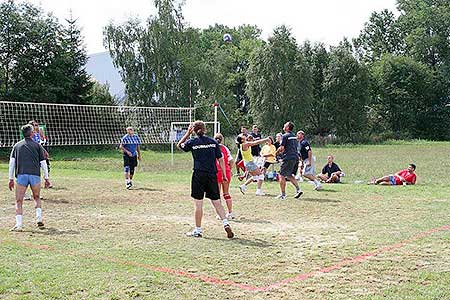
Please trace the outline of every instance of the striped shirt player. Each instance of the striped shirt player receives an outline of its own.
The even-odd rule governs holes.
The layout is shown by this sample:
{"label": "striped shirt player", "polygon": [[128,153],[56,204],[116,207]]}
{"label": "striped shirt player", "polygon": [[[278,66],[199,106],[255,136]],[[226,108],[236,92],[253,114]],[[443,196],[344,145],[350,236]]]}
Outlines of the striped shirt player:
{"label": "striped shirt player", "polygon": [[[186,152],[191,152],[194,160],[194,164],[191,185],[191,196],[194,200],[195,204],[195,229],[187,235],[197,237],[202,237],[202,231],[201,224],[203,212],[203,200],[205,196],[210,199],[216,211],[223,223],[228,238],[232,238],[234,235],[232,231],[227,218],[226,218],[224,209],[221,203],[217,177],[216,159],[218,159],[222,172],[223,181],[227,181],[224,161],[219,144],[213,139],[205,135],[206,130],[204,122],[200,121],[196,121],[193,125],[190,125],[188,130],[178,143],[177,147]],[[189,139],[190,135],[195,132],[198,137]]]}
{"label": "striped shirt player", "polygon": [[138,164],[138,160],[141,160],[140,144],[142,143],[138,135],[134,133],[134,129],[131,127],[127,127],[127,134],[122,137],[120,145],[120,149],[122,150],[123,154],[124,168],[124,172],[126,184],[126,189],[131,189],[132,185],[132,180],[135,172],[135,168],[136,168]]}

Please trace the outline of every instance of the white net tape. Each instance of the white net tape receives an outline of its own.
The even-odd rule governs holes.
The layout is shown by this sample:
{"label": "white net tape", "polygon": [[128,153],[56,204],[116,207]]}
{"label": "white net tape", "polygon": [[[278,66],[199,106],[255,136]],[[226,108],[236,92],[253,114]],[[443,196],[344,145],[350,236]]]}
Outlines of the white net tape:
{"label": "white net tape", "polygon": [[49,146],[76,145],[97,145],[118,144],[122,136],[126,134],[126,127],[132,126],[144,144],[159,144],[170,143],[170,136],[171,124],[175,122],[191,122],[194,117],[194,108],[135,107],[117,106],[100,106],[53,104],[36,103],[0,102],[0,147],[12,147],[20,138],[20,127],[32,120],[36,120],[40,125],[44,125]]}

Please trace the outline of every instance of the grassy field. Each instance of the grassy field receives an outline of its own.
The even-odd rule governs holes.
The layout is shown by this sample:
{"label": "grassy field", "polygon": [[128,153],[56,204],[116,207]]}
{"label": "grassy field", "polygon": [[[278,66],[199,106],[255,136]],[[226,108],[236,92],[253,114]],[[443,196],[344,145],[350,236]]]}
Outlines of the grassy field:
{"label": "grassy field", "polygon": [[[191,162],[190,154],[177,153],[175,166],[170,166],[170,154],[146,151],[143,155],[143,163],[138,169],[133,190],[125,190],[121,169],[121,156],[117,151],[87,152],[59,151],[53,155],[51,176],[55,188],[42,192],[45,230],[34,228],[34,211],[32,202],[26,201],[24,207],[24,232],[14,233],[8,231],[14,224],[14,198],[7,188],[7,163],[3,160],[0,171],[4,174],[0,192],[0,299],[373,299],[450,299],[450,226],[450,143],[403,142],[395,144],[372,146],[344,146],[313,149],[320,167],[325,163],[327,154],[334,153],[336,161],[347,174],[342,184],[328,185],[320,192],[314,191],[311,184],[301,183],[305,193],[299,201],[291,197],[284,201],[274,200],[278,190],[278,182],[265,182],[263,188],[268,196],[254,197],[254,186],[250,186],[246,195],[241,195],[237,188],[239,181],[233,179],[231,192],[238,218],[231,223],[237,238],[228,240],[209,203],[205,201],[204,238],[196,239],[184,236],[193,227],[193,205],[189,197]],[[417,164],[418,184],[414,186],[385,187],[354,183],[403,169],[410,161]],[[294,195],[293,187],[288,185],[288,195]]]}

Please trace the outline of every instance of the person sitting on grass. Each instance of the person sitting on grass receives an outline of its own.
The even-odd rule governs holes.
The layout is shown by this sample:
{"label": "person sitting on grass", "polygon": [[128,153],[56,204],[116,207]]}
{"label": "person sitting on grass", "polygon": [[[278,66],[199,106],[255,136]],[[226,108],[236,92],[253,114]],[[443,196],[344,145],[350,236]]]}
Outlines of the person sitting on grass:
{"label": "person sitting on grass", "polygon": [[333,155],[328,155],[327,159],[327,163],[322,169],[321,174],[318,174],[318,178],[322,181],[326,183],[339,183],[341,177],[345,175],[344,174],[336,163],[334,163],[334,159]]}
{"label": "person sitting on grass", "polygon": [[416,173],[415,175],[416,165],[412,163],[408,165],[408,168],[403,170],[399,171],[393,175],[387,175],[377,179],[373,177],[369,184],[382,185],[414,185],[416,182]]}

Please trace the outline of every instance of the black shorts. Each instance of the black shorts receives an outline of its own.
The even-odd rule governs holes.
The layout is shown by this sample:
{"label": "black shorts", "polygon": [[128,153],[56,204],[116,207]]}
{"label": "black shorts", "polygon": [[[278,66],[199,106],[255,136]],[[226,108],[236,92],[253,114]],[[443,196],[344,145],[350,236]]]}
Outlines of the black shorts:
{"label": "black shorts", "polygon": [[220,200],[220,195],[219,188],[217,180],[217,174],[213,174],[202,172],[194,171],[192,175],[191,188],[191,197],[198,200],[202,200],[205,196],[212,200]]}
{"label": "black shorts", "polygon": [[129,157],[131,156],[125,155],[123,157],[124,163],[124,167],[130,167],[130,169],[134,169],[138,164],[138,161],[137,156]]}
{"label": "black shorts", "polygon": [[285,177],[287,177],[297,173],[298,169],[299,161],[294,159],[295,160],[283,160],[283,162],[281,164],[280,170],[280,174]]}

